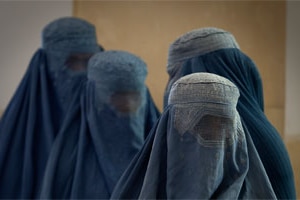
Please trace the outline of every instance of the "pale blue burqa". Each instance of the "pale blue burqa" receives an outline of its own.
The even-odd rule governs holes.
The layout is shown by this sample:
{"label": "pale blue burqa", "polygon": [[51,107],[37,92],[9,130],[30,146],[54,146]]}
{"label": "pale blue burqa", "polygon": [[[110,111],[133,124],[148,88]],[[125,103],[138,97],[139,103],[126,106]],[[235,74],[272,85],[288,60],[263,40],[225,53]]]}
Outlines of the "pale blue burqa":
{"label": "pale blue burqa", "polygon": [[81,82],[86,80],[86,69],[87,62],[90,56],[99,51],[99,46],[97,42],[95,27],[91,24],[83,19],[72,17],[62,17],[51,22],[42,30],[42,47],[36,51],[30,62],[27,70],[24,76],[6,110],[0,122],[0,198],[35,198],[39,196],[41,185],[48,156],[57,133],[69,107],[72,100],[77,98]]}
{"label": "pale blue burqa", "polygon": [[158,122],[152,131],[142,149],[133,160],[119,181],[110,199],[276,199],[275,195],[265,171],[247,130],[243,129],[236,107],[239,96],[239,91],[235,85],[225,78],[209,73],[195,73],[181,78],[172,85],[167,106]]}
{"label": "pale blue burqa", "polygon": [[235,37],[229,32],[220,28],[208,27],[193,30],[184,34],[179,37],[170,45],[167,70],[169,75],[169,81],[165,93],[165,106],[167,105],[167,101],[172,84],[181,77],[192,73],[201,72],[207,72],[216,74],[228,79],[236,85],[240,92],[240,97],[237,105],[237,109],[241,117],[243,126],[249,133],[258,152],[276,195],[280,199],[296,199],[296,192],[293,171],[287,150],[281,136],[265,115],[264,110],[263,85],[258,69],[253,61],[241,51]]}
{"label": "pale blue burqa", "polygon": [[145,84],[147,69],[145,62],[138,57],[128,52],[122,51],[110,51],[95,54],[90,60],[88,64],[88,78],[87,83],[83,85],[80,103],[76,102],[73,103],[61,130],[53,146],[47,167],[42,189],[41,198],[86,199],[108,199],[112,192],[116,183],[134,156],[140,149],[144,142],[145,135],[147,135],[149,127],[152,128],[150,122],[154,123],[158,117],[151,108],[156,108],[154,103],[149,98],[150,94]]}

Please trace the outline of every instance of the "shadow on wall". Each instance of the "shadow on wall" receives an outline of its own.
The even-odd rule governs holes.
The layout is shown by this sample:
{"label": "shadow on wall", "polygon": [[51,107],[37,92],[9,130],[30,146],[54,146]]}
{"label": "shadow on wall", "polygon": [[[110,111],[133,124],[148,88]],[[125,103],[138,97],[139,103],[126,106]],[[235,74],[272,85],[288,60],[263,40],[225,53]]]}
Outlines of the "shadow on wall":
{"label": "shadow on wall", "polygon": [[[297,199],[300,199],[300,158],[298,154],[299,154],[300,150],[300,136],[287,136],[285,139],[285,143],[287,147],[289,153],[293,168],[295,180],[297,195]],[[299,133],[298,135],[300,135]]]}

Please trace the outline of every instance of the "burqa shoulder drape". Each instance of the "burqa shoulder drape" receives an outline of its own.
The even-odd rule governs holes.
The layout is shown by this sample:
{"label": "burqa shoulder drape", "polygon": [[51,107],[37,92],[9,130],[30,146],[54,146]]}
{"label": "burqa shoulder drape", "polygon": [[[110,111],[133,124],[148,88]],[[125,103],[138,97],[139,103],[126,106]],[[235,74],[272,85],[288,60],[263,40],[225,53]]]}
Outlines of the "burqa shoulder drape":
{"label": "burqa shoulder drape", "polygon": [[142,149],[133,160],[122,176],[114,190],[111,199],[276,199],[275,195],[267,175],[249,135],[243,128],[236,108],[239,92],[233,83],[222,77],[207,73],[196,73],[184,77],[175,82],[171,88],[169,103],[158,122],[147,139]]}
{"label": "burqa shoulder drape", "polygon": [[37,50],[31,60],[24,76],[1,119],[0,124],[0,198],[37,198],[39,194],[46,164],[50,150],[68,109],[70,102],[78,96],[81,82],[87,79],[85,70],[75,71],[69,68],[82,61],[69,59],[73,54],[87,56],[99,51],[99,45],[97,45],[95,27],[91,24],[82,19],[71,17],[64,17],[53,21],[44,28],[42,34],[42,48]]}
{"label": "burqa shoulder drape", "polygon": [[259,155],[276,194],[278,199],[296,199],[296,192],[293,171],[288,152],[280,135],[273,125],[269,121],[264,112],[263,86],[259,71],[254,62],[244,53],[240,49],[233,35],[229,32],[218,28],[208,27],[193,30],[181,36],[170,45],[169,52],[168,65],[167,69],[170,77],[165,93],[165,103],[168,98],[168,94],[172,83],[181,77],[192,73],[201,72],[213,73],[219,75],[228,79],[236,85],[240,92],[240,97],[237,105],[237,109],[242,119],[244,128],[248,130]]}
{"label": "burqa shoulder drape", "polygon": [[[147,74],[146,64],[138,57],[130,53],[123,51],[108,51],[96,54],[90,59],[88,67],[88,82],[82,86],[82,94],[79,101],[73,103],[60,132],[53,146],[48,163],[42,189],[41,198],[68,199],[108,199],[112,192],[116,183],[134,156],[140,149],[144,142],[146,136],[158,117],[156,107],[144,82]],[[118,98],[114,98],[116,94]]]}

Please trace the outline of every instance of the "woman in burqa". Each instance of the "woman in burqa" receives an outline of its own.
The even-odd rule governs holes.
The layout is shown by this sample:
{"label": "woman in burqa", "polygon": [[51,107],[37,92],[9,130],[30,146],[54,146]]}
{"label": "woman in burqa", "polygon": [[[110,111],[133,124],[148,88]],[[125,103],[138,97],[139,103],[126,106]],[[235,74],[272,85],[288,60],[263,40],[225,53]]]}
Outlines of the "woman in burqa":
{"label": "woman in burqa", "polygon": [[37,197],[39,193],[46,162],[53,142],[68,109],[69,103],[79,94],[79,86],[82,81],[86,79],[86,67],[88,59],[95,53],[101,51],[100,47],[97,43],[95,27],[91,24],[83,19],[72,17],[63,17],[55,20],[46,25],[42,32],[42,47],[37,50],[30,61],[28,68],[8,106],[0,122],[0,198],[33,198]]}
{"label": "woman in burqa", "polygon": [[166,88],[165,95],[165,106],[166,106],[171,86],[176,80],[183,76],[197,72],[207,72],[219,75],[228,79],[238,87],[241,95],[237,104],[237,108],[242,120],[243,127],[248,130],[266,171],[278,199],[296,199],[296,195],[293,171],[289,156],[286,148],[280,135],[273,125],[269,121],[264,112],[264,102],[262,81],[258,70],[254,62],[240,50],[238,45],[233,35],[227,31],[213,27],[207,27],[193,30],[184,34],[177,39],[170,45],[167,70],[169,75],[169,82]]}
{"label": "woman in burqa", "polygon": [[88,64],[88,80],[86,84],[83,88],[80,104],[76,103],[72,104],[71,109],[55,142],[48,162],[41,194],[41,198],[86,199],[108,199],[117,181],[133,157],[140,149],[144,142],[145,135],[148,132],[147,127],[152,126],[147,119],[148,96],[149,94],[145,82],[147,74],[147,68],[145,62],[138,57],[128,52],[122,51],[109,51],[95,54],[90,60]]}
{"label": "woman in burqa", "polygon": [[158,122],[149,135],[142,149],[133,160],[120,179],[110,199],[260,199],[272,199],[276,198],[264,169],[247,130],[243,129],[236,107],[239,96],[238,88],[230,81],[217,75],[209,73],[195,73],[181,78],[172,85],[167,106]]}

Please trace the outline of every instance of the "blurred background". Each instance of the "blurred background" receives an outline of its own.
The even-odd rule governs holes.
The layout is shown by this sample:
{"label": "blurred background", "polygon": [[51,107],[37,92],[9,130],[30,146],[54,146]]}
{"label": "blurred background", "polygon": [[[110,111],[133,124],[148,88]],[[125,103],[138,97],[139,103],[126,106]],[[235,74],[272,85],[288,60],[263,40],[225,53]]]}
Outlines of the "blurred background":
{"label": "blurred background", "polygon": [[256,64],[262,76],[264,87],[265,112],[270,120],[280,133],[286,144],[291,157],[296,179],[298,196],[300,199],[300,157],[296,155],[300,150],[300,84],[300,69],[299,65],[300,59],[300,1],[182,1],[169,1],[157,0],[139,1],[65,0],[42,0],[38,1],[22,0],[0,1],[0,95],[0,115],[4,111],[14,92],[24,74],[30,60],[35,51],[41,46],[41,31],[46,24],[59,17],[66,16],[75,16],[83,18],[94,24],[97,29],[98,42],[107,50],[111,49],[126,50],[140,56],[148,64],[148,71],[147,84],[158,107],[162,110],[163,93],[168,79],[166,69],[168,50],[169,45],[179,36],[193,29],[211,26],[221,28],[233,33],[240,45],[241,50],[247,54]]}

